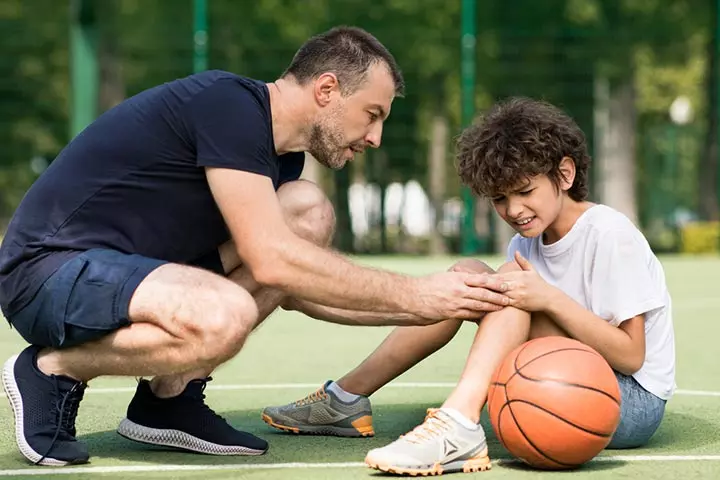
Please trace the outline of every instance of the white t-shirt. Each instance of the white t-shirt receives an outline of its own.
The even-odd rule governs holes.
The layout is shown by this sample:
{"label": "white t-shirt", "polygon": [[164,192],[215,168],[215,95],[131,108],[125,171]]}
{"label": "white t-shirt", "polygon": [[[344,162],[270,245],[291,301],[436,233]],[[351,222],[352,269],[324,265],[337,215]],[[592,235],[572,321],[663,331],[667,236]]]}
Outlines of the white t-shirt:
{"label": "white t-shirt", "polygon": [[566,236],[551,245],[543,245],[542,236],[527,239],[517,234],[510,242],[508,248],[508,260],[513,260],[516,249],[530,262],[542,278],[561,290],[585,308],[615,326],[640,314],[645,314],[646,353],[644,366],[632,376],[648,391],[665,400],[669,399],[675,391],[675,347],[671,308],[671,300],[666,284],[663,268],[643,235],[625,215],[605,205],[595,205],[582,214]]}

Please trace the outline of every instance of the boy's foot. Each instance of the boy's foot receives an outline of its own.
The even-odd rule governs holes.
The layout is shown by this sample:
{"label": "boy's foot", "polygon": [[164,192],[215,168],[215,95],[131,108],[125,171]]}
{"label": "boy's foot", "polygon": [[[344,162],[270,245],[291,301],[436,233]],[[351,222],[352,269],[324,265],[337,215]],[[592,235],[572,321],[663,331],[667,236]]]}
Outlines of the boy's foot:
{"label": "boy's foot", "polygon": [[330,380],[317,391],[298,401],[282,406],[265,408],[262,413],[262,419],[271,426],[281,430],[296,433],[339,436],[346,437],[366,437],[373,436],[372,413],[370,402],[367,397],[362,396],[351,402],[345,402],[341,400],[331,391],[327,390]]}
{"label": "boy's foot", "polygon": [[21,453],[29,460],[37,465],[58,466],[88,462],[89,456],[86,445],[76,439],[75,419],[86,385],[65,376],[46,375],[37,368],[37,357],[40,347],[30,346],[6,362],[2,374],[2,384],[14,414],[16,443]]}
{"label": "boy's foot", "polygon": [[192,380],[180,395],[170,398],[159,398],[154,395],[147,380],[140,380],[135,394],[128,408],[126,417],[119,425],[117,432],[128,439],[144,443],[172,447],[195,452],[214,455],[262,455],[268,448],[267,442],[251,434],[234,429],[225,420],[206,405],[204,391],[209,378]]}
{"label": "boy's foot", "polygon": [[441,409],[429,409],[424,423],[385,447],[371,450],[366,457],[365,462],[369,467],[389,473],[413,475],[438,475],[451,472],[476,472],[491,468],[484,431],[480,425],[475,429],[469,429],[462,425]]}

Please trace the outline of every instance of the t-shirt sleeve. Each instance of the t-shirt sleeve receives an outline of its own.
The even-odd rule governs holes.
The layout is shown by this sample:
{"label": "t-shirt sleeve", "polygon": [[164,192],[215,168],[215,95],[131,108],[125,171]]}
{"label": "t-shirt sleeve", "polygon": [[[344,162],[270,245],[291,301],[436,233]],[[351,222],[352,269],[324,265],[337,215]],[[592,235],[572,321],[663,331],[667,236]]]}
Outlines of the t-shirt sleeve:
{"label": "t-shirt sleeve", "polygon": [[610,324],[617,326],[624,321],[664,306],[665,301],[662,289],[654,280],[648,260],[647,248],[633,232],[622,230],[605,232],[599,237],[592,264],[592,272],[589,280],[591,285],[593,310],[596,314],[608,320]]}
{"label": "t-shirt sleeve", "polygon": [[278,184],[281,185],[285,183],[299,179],[303,171],[305,163],[305,154],[302,152],[292,152],[294,153],[287,154],[280,157],[280,167],[279,180]]}
{"label": "t-shirt sleeve", "polygon": [[204,167],[220,167],[241,170],[272,177],[273,168],[271,164],[270,139],[270,122],[259,100],[248,90],[234,81],[229,80],[219,80],[199,93],[186,105],[185,116],[195,140],[197,165]]}
{"label": "t-shirt sleeve", "polygon": [[521,255],[523,255],[526,259],[528,256],[528,252],[523,251],[521,243],[522,243],[522,236],[516,233],[512,238],[508,244],[506,258],[506,262],[510,262],[515,260],[514,255],[516,251],[520,251]]}

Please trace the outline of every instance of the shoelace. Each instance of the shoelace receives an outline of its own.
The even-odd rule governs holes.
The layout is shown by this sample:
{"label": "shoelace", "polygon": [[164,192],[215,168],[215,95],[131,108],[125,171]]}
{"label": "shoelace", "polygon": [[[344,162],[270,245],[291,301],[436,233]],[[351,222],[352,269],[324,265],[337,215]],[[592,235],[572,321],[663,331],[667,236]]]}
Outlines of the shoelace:
{"label": "shoelace", "polygon": [[199,401],[199,405],[200,411],[217,419],[222,420],[223,423],[227,423],[223,417],[219,415],[211,408],[204,401],[206,397],[203,391],[207,388],[207,383],[213,380],[213,377],[208,377],[204,379],[198,379],[192,380],[192,383],[196,383],[200,384],[199,394],[195,395],[192,393],[186,396],[194,400]]}
{"label": "shoelace", "polygon": [[40,464],[52,450],[61,432],[66,431],[70,436],[75,437],[75,422],[79,408],[79,404],[83,397],[85,388],[85,384],[79,382],[73,385],[71,389],[61,396],[60,390],[57,377],[53,376],[55,392],[56,396],[62,398],[57,399],[55,405],[57,414],[56,427],[55,432],[49,446],[45,452],[35,464]]}
{"label": "shoelace", "polygon": [[451,426],[440,417],[437,415],[440,409],[432,408],[427,410],[427,414],[423,423],[417,426],[412,431],[400,437],[410,442],[418,444],[438,436],[451,429]]}
{"label": "shoelace", "polygon": [[295,406],[301,406],[310,404],[318,402],[323,400],[328,397],[327,393],[322,388],[312,393],[304,398],[299,400],[295,402]]}

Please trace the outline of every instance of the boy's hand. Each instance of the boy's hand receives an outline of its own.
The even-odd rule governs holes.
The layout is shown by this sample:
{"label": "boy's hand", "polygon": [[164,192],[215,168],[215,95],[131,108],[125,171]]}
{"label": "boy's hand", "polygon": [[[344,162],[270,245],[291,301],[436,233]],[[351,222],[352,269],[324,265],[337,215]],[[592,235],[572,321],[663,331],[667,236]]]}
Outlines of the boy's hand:
{"label": "boy's hand", "polygon": [[522,270],[493,275],[508,286],[503,295],[511,298],[511,305],[517,308],[530,312],[546,310],[549,302],[557,290],[545,281],[534,269],[528,260],[523,257],[517,250],[515,253],[515,260]]}

